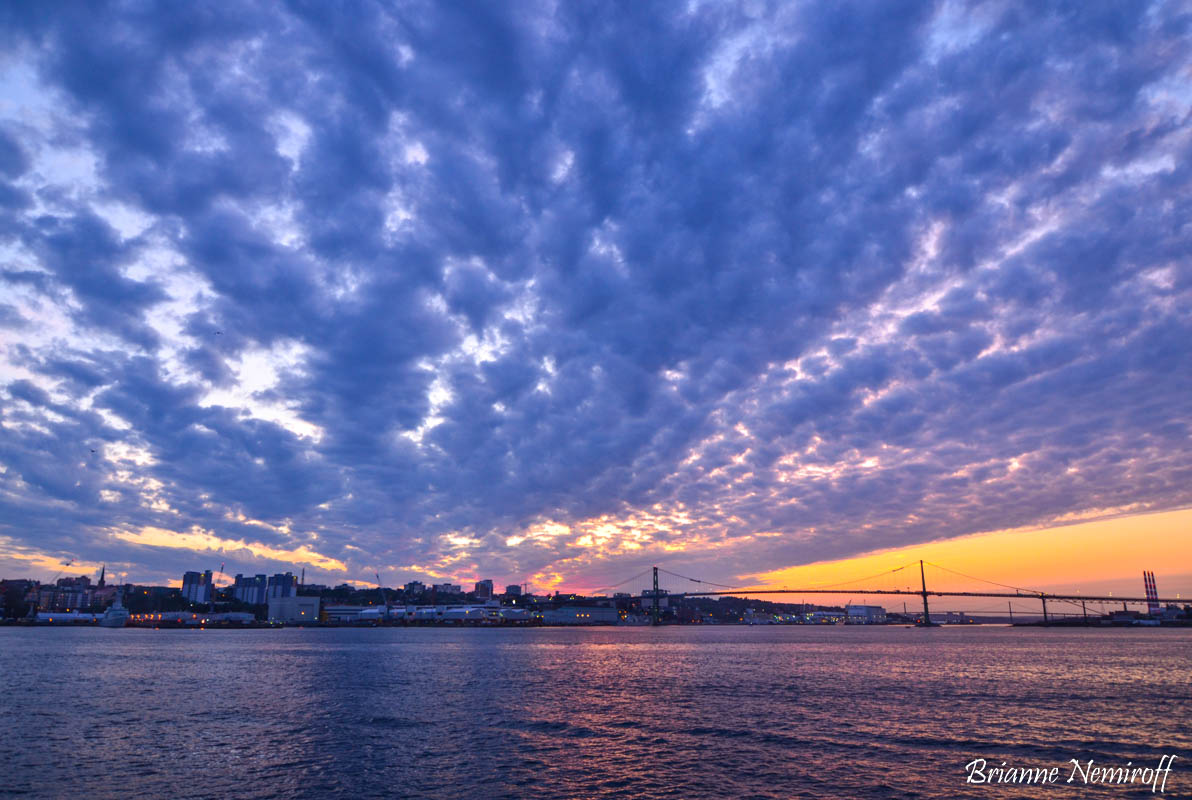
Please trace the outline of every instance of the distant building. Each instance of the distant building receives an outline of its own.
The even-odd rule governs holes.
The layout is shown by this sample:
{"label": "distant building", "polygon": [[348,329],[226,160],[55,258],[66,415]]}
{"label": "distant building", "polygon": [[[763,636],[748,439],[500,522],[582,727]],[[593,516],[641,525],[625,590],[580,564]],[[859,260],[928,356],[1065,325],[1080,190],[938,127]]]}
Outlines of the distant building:
{"label": "distant building", "polygon": [[426,587],[424,583],[420,581],[412,581],[405,584],[404,589],[405,593],[420,594],[426,590]]}
{"label": "distant building", "polygon": [[494,585],[492,579],[485,579],[476,582],[474,591],[476,595],[477,599],[488,599],[492,597],[494,593]]}
{"label": "distant building", "polygon": [[573,606],[562,606],[557,608],[544,610],[542,618],[545,625],[603,625],[616,624],[620,622],[620,615],[616,609],[607,607]]}
{"label": "distant building", "polygon": [[28,579],[11,579],[7,580],[0,580],[0,595],[7,603],[5,613],[9,615],[16,615],[18,610],[22,608],[25,604],[33,602],[37,596],[38,583]]}
{"label": "distant building", "polygon": [[[642,604],[643,608],[653,609],[654,590],[651,588],[642,590]],[[668,590],[663,589],[659,589],[657,593],[659,598],[659,609],[667,609],[669,605],[668,596]]]}
{"label": "distant building", "polygon": [[36,603],[39,609],[54,609],[55,605],[56,591],[52,588],[42,587],[37,590]]}
{"label": "distant building", "polygon": [[85,608],[91,605],[92,599],[91,589],[70,587],[53,590],[52,599],[47,607],[64,610]]}
{"label": "distant building", "polygon": [[359,621],[361,612],[380,608],[376,606],[335,604],[325,606],[322,610],[325,614],[329,622],[344,623],[350,623]]}
{"label": "distant building", "polygon": [[887,615],[885,609],[879,606],[861,605],[847,605],[846,610],[847,622],[851,624],[884,624],[887,620]]}
{"label": "distant building", "polygon": [[522,587],[519,585],[506,585],[504,595],[510,597],[520,597],[522,594]]}
{"label": "distant building", "polygon": [[437,594],[454,595],[462,595],[463,593],[462,586],[448,583],[434,584],[432,588]]}
{"label": "distant building", "polygon": [[97,586],[91,590],[90,605],[97,605],[105,607],[111,604],[115,599],[117,592],[117,588],[113,586]]}
{"label": "distant building", "polygon": [[320,597],[290,595],[284,597],[268,598],[268,620],[273,621],[291,623],[315,622],[319,621],[320,603]]}
{"label": "distant building", "polygon": [[92,601],[91,579],[86,576],[59,578],[54,587],[42,587],[43,593],[49,591],[50,595],[39,604],[40,608],[64,611],[89,607]]}
{"label": "distant building", "polygon": [[184,572],[182,590],[182,595],[189,603],[210,603],[213,595],[213,579],[211,569],[201,573],[192,571]]}
{"label": "distant building", "polygon": [[297,596],[298,578],[289,572],[283,574],[281,573],[269,577],[267,583],[267,599],[270,600],[281,598]]}
{"label": "distant building", "polygon": [[251,577],[237,574],[233,586],[233,595],[236,600],[245,603],[254,605],[265,604],[267,600],[267,592],[268,586],[266,574],[259,574]]}

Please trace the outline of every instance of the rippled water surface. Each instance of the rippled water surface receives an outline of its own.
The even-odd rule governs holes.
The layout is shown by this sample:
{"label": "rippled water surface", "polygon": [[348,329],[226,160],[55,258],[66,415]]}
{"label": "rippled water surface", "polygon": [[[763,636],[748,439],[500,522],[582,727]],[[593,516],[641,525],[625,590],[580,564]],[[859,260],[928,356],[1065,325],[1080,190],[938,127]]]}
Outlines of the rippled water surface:
{"label": "rippled water surface", "polygon": [[1157,764],[1163,754],[1178,754],[1165,796],[1192,797],[1192,631],[969,628],[723,627],[564,629],[364,629],[197,631],[0,628],[0,794],[39,797],[469,797],[891,798],[1151,796],[1150,786],[1100,788],[965,785],[963,765],[975,758],[1027,767],[1064,766],[1072,757],[1108,765]]}

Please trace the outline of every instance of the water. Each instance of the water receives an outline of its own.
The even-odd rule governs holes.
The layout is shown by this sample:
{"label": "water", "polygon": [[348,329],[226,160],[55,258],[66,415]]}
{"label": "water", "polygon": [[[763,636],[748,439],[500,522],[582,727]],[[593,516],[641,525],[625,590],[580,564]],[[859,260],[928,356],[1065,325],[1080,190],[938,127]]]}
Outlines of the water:
{"label": "water", "polygon": [[189,631],[0,628],[0,795],[118,797],[833,798],[1151,797],[1150,787],[965,785],[964,765],[976,757],[1026,767],[1064,766],[1071,757],[1107,765],[1156,764],[1165,753],[1178,755],[1165,796],[1192,797],[1192,630],[1076,630],[973,627],[921,630],[901,628],[723,627],[564,629],[368,629]]}

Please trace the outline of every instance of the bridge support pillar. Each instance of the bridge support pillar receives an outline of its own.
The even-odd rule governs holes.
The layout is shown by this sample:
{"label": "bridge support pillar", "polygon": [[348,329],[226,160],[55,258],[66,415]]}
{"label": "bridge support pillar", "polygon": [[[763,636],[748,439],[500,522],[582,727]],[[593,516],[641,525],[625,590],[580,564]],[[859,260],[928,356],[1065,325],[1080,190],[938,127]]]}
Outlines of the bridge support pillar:
{"label": "bridge support pillar", "polygon": [[920,559],[921,582],[923,606],[923,625],[931,625],[931,622],[928,605],[928,597],[925,582],[925,577],[923,561]]}
{"label": "bridge support pillar", "polygon": [[653,591],[652,614],[652,625],[659,625],[660,604],[659,591],[658,566],[653,567]]}
{"label": "bridge support pillar", "polygon": [[1049,618],[1048,617],[1046,597],[1045,595],[1041,595],[1043,616],[1044,623],[1047,623]]}

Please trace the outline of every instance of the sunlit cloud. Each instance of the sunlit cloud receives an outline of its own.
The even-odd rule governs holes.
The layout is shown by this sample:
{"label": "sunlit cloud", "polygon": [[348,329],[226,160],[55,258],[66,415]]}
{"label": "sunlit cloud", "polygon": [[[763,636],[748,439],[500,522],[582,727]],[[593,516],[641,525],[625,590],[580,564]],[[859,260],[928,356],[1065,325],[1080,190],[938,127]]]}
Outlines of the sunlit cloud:
{"label": "sunlit cloud", "polygon": [[207,551],[217,551],[235,554],[239,551],[244,551],[251,557],[293,564],[306,565],[333,572],[343,572],[348,568],[342,561],[322,555],[305,546],[293,549],[276,548],[252,541],[224,539],[212,533],[195,528],[188,531],[178,531],[149,527],[134,531],[115,531],[110,535],[121,541],[158,548],[184,549],[200,553]]}
{"label": "sunlit cloud", "polygon": [[602,588],[657,563],[719,582],[998,531],[1031,530],[1058,548],[1077,523],[1155,516],[1192,506],[1187,252],[1192,49],[1174,6],[1146,2],[1082,26],[1044,6],[1013,15],[951,1],[913,10],[790,5],[581,12],[567,4],[509,5],[496,26],[438,9],[365,8],[329,27],[320,8],[252,4],[218,23],[190,7],[165,18],[81,5],[48,15],[14,9],[0,81],[0,534],[41,574],[71,555],[84,565],[118,562],[162,580],[222,552],[233,570],[299,564],[329,580],[489,577],[553,588]]}

